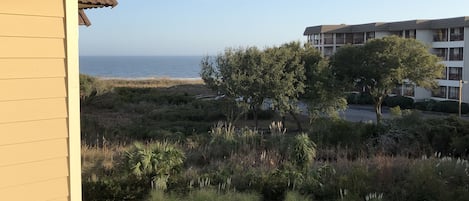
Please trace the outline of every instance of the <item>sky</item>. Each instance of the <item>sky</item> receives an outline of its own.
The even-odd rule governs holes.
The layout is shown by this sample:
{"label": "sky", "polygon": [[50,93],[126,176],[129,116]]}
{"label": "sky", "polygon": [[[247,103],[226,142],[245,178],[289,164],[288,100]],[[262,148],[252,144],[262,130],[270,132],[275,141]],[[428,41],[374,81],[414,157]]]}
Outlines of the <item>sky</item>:
{"label": "sky", "polygon": [[359,24],[375,22],[388,22],[419,19],[433,19],[469,16],[469,1],[463,0],[326,0],[319,1],[314,0],[119,0],[118,6],[112,9],[106,8],[86,10],[87,15],[92,24],[90,27],[80,26],[80,55],[87,56],[91,55],[102,56],[196,56],[215,55],[223,53],[224,49],[231,47],[235,48],[256,46],[261,48],[279,45],[292,41],[306,42],[306,37],[302,35],[306,27],[327,24]]}

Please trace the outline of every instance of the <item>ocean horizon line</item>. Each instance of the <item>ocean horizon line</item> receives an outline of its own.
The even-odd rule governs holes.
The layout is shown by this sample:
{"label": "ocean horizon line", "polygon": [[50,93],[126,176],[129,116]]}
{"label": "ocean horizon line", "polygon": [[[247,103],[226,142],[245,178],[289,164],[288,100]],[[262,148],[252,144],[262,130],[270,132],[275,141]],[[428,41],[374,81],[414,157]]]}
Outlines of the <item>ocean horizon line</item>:
{"label": "ocean horizon line", "polygon": [[208,56],[210,57],[217,56],[215,55],[79,55],[79,57],[202,57],[200,58]]}
{"label": "ocean horizon line", "polygon": [[[154,77],[156,76],[148,77],[115,77],[99,76],[87,75],[90,76],[95,77],[95,78],[103,80],[182,80],[195,81],[202,80],[202,78],[200,77],[166,77],[168,76],[160,77]],[[83,74],[86,75],[88,74]]]}

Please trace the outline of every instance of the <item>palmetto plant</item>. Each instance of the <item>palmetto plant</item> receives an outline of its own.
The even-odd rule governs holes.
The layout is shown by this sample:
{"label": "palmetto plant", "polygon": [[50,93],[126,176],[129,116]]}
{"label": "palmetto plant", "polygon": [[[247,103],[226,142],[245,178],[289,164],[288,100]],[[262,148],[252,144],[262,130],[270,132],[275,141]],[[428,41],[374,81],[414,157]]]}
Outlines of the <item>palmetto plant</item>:
{"label": "palmetto plant", "polygon": [[146,145],[139,143],[135,143],[133,147],[126,153],[126,165],[131,174],[140,179],[148,178],[152,181],[151,185],[155,188],[155,181],[158,188],[166,189],[166,182],[169,176],[179,171],[184,161],[185,157],[183,151],[179,149],[174,145],[166,142],[157,142]]}

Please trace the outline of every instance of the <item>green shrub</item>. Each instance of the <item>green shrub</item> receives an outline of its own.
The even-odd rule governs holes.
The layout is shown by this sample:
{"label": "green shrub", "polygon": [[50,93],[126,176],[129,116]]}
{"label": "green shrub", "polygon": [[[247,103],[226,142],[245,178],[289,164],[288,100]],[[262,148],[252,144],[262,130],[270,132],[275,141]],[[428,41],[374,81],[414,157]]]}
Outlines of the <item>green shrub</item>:
{"label": "green shrub", "polygon": [[290,160],[296,165],[300,168],[305,168],[309,167],[315,158],[316,156],[316,144],[312,141],[309,139],[308,135],[303,133],[304,134],[298,134],[294,139],[291,147],[290,156]]}
{"label": "green shrub", "polygon": [[402,111],[400,107],[401,106],[394,106],[396,107],[392,107],[391,106],[390,111],[391,116],[396,117],[401,117],[402,115]]}
{"label": "green shrub", "polygon": [[97,95],[103,94],[105,92],[109,90],[102,82],[95,77],[83,74],[80,74],[79,76],[80,92],[80,96],[82,101],[86,100],[89,98],[94,97]]}
{"label": "green shrub", "polygon": [[84,180],[82,183],[83,196],[83,200],[88,201],[139,201],[143,200],[148,194],[150,189],[147,182],[142,182],[142,180],[138,180],[130,178],[125,178],[123,179],[116,177],[112,178],[96,181],[90,181]]}
{"label": "green shrub", "polygon": [[157,142],[146,145],[139,143],[134,143],[134,146],[126,153],[125,162],[125,166],[130,175],[134,176],[138,179],[151,180],[151,187],[165,190],[167,187],[167,181],[168,177],[179,172],[185,159],[184,152],[176,147],[175,145],[164,142]]}
{"label": "green shrub", "polygon": [[186,196],[177,196],[169,194],[165,194],[164,192],[160,191],[152,191],[152,192],[148,201],[260,201],[260,196],[255,193],[231,192],[222,193],[215,190],[209,189],[200,189],[191,192]]}
{"label": "green shrub", "polygon": [[370,94],[368,93],[363,92],[361,93],[347,93],[347,97],[346,97],[348,105],[349,104],[354,104],[369,105],[373,104],[373,100]]}
{"label": "green shrub", "polygon": [[414,100],[411,98],[403,96],[387,96],[384,100],[383,105],[385,105],[392,108],[393,107],[399,106],[402,109],[412,109],[414,106]]}
{"label": "green shrub", "polygon": [[[275,116],[276,112],[273,110],[258,110],[257,113],[258,120],[271,120]],[[254,118],[254,113],[251,109],[247,114],[249,120],[253,120]]]}
{"label": "green shrub", "polygon": [[[456,101],[439,101],[435,106],[434,111],[440,112],[453,113],[459,113],[459,103]],[[469,105],[466,103],[462,103],[461,106],[461,113],[464,114],[465,114],[469,112]]]}
{"label": "green shrub", "polygon": [[286,201],[309,201],[312,199],[308,196],[303,195],[296,191],[289,191],[286,193],[285,200]]}
{"label": "green shrub", "polygon": [[365,141],[372,137],[377,135],[377,133],[380,128],[375,124],[371,124],[360,122],[350,122],[343,120],[337,120],[333,121],[327,120],[319,121],[312,125],[313,130],[310,134],[311,139],[321,146],[329,147],[347,147],[352,149],[357,150],[361,148],[365,145]]}
{"label": "green shrub", "polygon": [[[429,111],[441,112],[448,113],[459,113],[459,102],[457,101],[449,101],[451,100],[436,102],[438,101],[430,100],[428,101],[415,103],[415,108],[420,110]],[[469,113],[469,104],[465,103],[461,103],[461,114],[465,114]]]}

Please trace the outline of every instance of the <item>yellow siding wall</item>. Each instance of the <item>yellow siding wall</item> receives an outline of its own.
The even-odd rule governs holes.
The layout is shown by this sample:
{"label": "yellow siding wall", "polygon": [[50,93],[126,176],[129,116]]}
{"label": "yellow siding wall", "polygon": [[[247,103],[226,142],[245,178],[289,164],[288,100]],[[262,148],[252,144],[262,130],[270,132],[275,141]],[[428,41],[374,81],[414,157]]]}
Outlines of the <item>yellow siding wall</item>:
{"label": "yellow siding wall", "polygon": [[67,76],[65,13],[65,0],[0,0],[0,165],[0,200],[23,200],[31,201],[70,200],[68,121]]}

